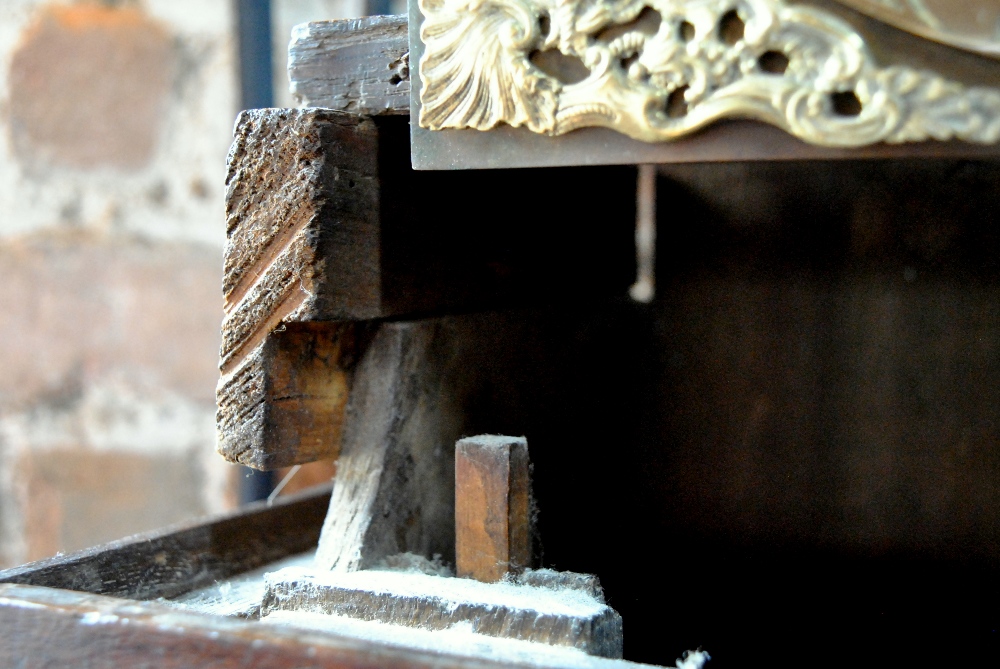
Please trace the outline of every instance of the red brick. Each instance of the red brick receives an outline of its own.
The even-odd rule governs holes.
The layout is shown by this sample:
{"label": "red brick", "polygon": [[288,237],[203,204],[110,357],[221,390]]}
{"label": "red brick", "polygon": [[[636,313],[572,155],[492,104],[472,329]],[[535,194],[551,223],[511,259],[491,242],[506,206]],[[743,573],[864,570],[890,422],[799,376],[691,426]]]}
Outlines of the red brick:
{"label": "red brick", "polygon": [[0,243],[0,267],[4,276],[0,286],[0,342],[0,370],[0,408],[30,404],[40,398],[63,395],[109,375],[139,380],[143,385],[166,389],[211,407],[214,403],[222,305],[217,289],[221,283],[221,252],[200,245],[158,242],[78,232],[49,232]]}
{"label": "red brick", "polygon": [[84,5],[47,7],[25,32],[10,64],[9,85],[11,135],[16,153],[22,161],[78,167],[109,166],[132,169],[148,164],[154,153],[174,75],[175,54],[170,33],[136,9]]}

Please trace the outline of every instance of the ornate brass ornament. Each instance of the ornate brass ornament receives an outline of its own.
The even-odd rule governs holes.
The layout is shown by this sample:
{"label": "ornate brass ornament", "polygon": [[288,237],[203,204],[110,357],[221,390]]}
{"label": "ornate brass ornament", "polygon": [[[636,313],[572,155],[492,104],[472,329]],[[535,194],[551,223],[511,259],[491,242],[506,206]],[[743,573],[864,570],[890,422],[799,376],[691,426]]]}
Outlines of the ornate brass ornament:
{"label": "ornate brass ornament", "polygon": [[557,136],[585,126],[606,126],[639,140],[654,142],[680,138],[723,118],[744,118],[768,122],[811,144],[834,147],[857,147],[876,143],[958,139],[987,145],[1000,141],[1000,90],[966,87],[933,73],[902,66],[878,67],[860,35],[842,19],[820,9],[774,0],[418,0],[424,19],[419,33],[426,49],[421,60],[420,125],[431,130],[469,128],[487,130],[503,123]]}

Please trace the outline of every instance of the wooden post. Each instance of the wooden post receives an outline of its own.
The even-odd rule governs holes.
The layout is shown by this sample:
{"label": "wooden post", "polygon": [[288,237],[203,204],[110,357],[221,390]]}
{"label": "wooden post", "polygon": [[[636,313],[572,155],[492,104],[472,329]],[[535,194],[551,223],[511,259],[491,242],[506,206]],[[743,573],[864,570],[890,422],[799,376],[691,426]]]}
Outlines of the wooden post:
{"label": "wooden post", "polygon": [[531,555],[528,454],[527,441],[522,437],[483,435],[459,440],[455,450],[456,502],[456,569],[458,577],[470,577],[480,581],[491,582],[501,580],[507,573],[518,573],[528,566]]}

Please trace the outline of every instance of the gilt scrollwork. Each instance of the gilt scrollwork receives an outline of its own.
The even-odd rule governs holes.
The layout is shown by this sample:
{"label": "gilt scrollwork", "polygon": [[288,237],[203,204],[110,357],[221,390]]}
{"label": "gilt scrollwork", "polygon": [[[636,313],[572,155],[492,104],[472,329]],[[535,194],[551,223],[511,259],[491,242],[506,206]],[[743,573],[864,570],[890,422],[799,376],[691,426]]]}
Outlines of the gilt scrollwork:
{"label": "gilt scrollwork", "polygon": [[723,118],[756,119],[776,126],[811,144],[835,147],[855,147],[873,144],[956,139],[983,144],[1000,142],[1000,89],[966,87],[928,71],[901,66],[881,67],[874,60],[861,36],[845,21],[823,10],[778,0],[418,0],[424,18],[420,33],[425,51],[421,59],[420,126],[430,129],[467,128],[487,130],[503,123],[550,135],[561,135],[585,126],[604,126],[649,143],[683,137]]}

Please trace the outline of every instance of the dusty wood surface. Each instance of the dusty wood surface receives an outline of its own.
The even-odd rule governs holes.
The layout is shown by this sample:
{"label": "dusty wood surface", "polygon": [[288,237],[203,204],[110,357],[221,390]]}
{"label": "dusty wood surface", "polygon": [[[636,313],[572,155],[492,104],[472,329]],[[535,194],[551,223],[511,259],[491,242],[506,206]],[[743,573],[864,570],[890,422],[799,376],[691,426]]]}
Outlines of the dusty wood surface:
{"label": "dusty wood surface", "polygon": [[[454,174],[415,173],[409,166],[407,122],[401,118],[370,120],[328,110],[259,110],[241,115],[229,161],[223,321],[217,420],[219,451],[229,459],[262,469],[337,457],[346,391],[355,354],[351,327],[329,324],[559,299],[568,300],[624,293],[635,274],[632,241],[635,177],[631,168],[550,171],[543,175],[529,170]],[[558,194],[579,188],[602,195],[594,202],[554,195],[523,204],[486,205],[493,193],[535,192],[541,178]],[[602,221],[596,233],[580,234],[581,222]]]}
{"label": "dusty wood surface", "polygon": [[270,508],[263,503],[248,506],[223,517],[199,521],[151,533],[138,535],[78,552],[43,560],[0,572],[0,583],[34,585],[142,600],[173,597],[233,575],[239,574],[311,549],[316,545],[324,513],[328,504],[329,486],[279,499]]}
{"label": "dusty wood surface", "polygon": [[510,573],[518,573],[530,565],[531,553],[530,518],[530,486],[528,446],[524,438],[487,435],[460,439],[455,445],[455,492],[456,576],[487,582],[497,582]]}
{"label": "dusty wood surface", "polygon": [[376,16],[354,19],[314,22],[300,26],[293,32],[289,52],[288,68],[292,94],[303,107],[323,107],[362,115],[409,114],[410,98],[407,23],[406,15],[394,16]]}
{"label": "dusty wood surface", "polygon": [[576,648],[592,655],[616,658],[622,657],[622,619],[612,608],[580,591],[537,588],[510,583],[487,584],[467,579],[401,572],[367,571],[339,574],[300,568],[289,568],[267,575],[267,591],[261,609],[262,618],[275,611],[295,611],[332,614],[430,630],[443,630],[465,622],[477,634]]}
{"label": "dusty wood surface", "polygon": [[225,579],[215,581],[211,585],[196,589],[169,600],[171,604],[185,610],[207,614],[255,620],[260,618],[260,609],[266,590],[265,577],[268,573],[289,567],[312,567],[316,550],[310,550]]}
{"label": "dusty wood surface", "polygon": [[336,669],[489,669],[513,666],[531,667],[544,666],[598,669],[636,665],[602,660],[559,662],[549,665],[463,657],[425,650],[390,648],[373,642],[307,631],[176,610],[164,604],[125,601],[117,598],[23,585],[0,585],[0,657],[5,665],[26,669],[65,667],[85,669],[186,669],[205,666],[215,669]]}

